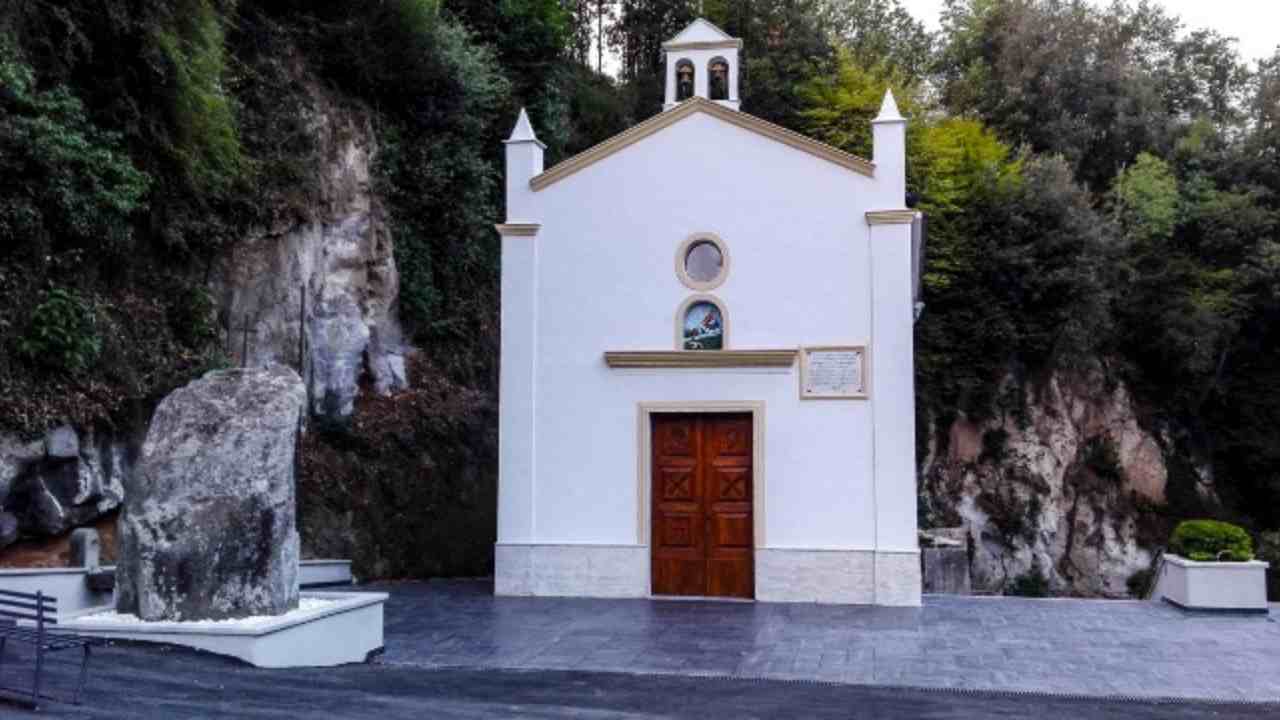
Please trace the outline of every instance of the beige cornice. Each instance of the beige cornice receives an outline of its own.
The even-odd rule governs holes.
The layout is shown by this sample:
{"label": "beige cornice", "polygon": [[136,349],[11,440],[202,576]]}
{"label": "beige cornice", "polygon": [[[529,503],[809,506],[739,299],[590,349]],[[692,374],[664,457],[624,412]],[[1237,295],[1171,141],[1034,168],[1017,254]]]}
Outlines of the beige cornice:
{"label": "beige cornice", "polygon": [[617,351],[604,353],[605,362],[611,368],[691,368],[698,369],[721,368],[788,368],[793,365],[798,354],[797,348],[776,350],[671,351]]}
{"label": "beige cornice", "polygon": [[909,224],[913,223],[916,217],[916,211],[912,210],[883,210],[881,211],[870,211],[866,213],[866,221],[868,225],[882,225]]}
{"label": "beige cornice", "polygon": [[731,49],[737,49],[741,50],[743,46],[743,41],[739,39],[732,39],[720,41],[707,41],[685,42],[681,43],[673,42],[665,42],[662,47],[664,51],[683,50]]}
{"label": "beige cornice", "polygon": [[516,223],[514,224],[498,224],[494,226],[497,232],[504,237],[533,237],[537,235],[542,225],[534,223]]}
{"label": "beige cornice", "polygon": [[534,191],[539,191],[608,157],[696,113],[705,113],[714,117],[869,177],[874,177],[874,163],[740,111],[730,109],[703,97],[694,97],[606,141],[562,162],[533,178],[529,184]]}

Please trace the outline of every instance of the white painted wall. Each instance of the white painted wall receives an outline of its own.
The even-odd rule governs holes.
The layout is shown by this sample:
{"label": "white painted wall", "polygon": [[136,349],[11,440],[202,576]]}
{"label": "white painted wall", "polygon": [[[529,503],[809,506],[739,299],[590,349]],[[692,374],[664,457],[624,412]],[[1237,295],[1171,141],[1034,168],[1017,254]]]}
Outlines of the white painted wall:
{"label": "white painted wall", "polygon": [[[877,152],[886,170],[877,181],[711,116],[697,113],[594,165],[521,199],[517,221],[541,224],[537,237],[503,237],[503,331],[499,544],[642,546],[640,516],[649,512],[647,499],[639,498],[637,405],[642,402],[753,401],[765,404],[764,494],[755,501],[764,518],[762,549],[915,551],[916,546],[910,225],[867,226],[867,211],[902,208],[902,159]],[[604,351],[676,349],[676,309],[695,292],[681,284],[673,268],[680,242],[698,231],[716,233],[727,245],[732,260],[727,281],[711,293],[726,307],[729,349],[796,348],[803,345],[869,345],[871,360],[871,400],[799,400],[799,365],[788,370],[613,370],[604,365]],[[901,154],[901,123],[876,127],[876,139]],[[522,165],[509,181],[527,184]]]}
{"label": "white painted wall", "polygon": [[869,183],[867,178],[700,113],[540,193],[539,214],[547,220],[538,238],[540,294],[538,312],[537,466],[536,535],[539,541],[625,543],[637,540],[636,405],[642,401],[763,401],[766,406],[766,545],[784,547],[873,547],[870,406],[856,401],[799,401],[797,370],[782,374],[741,371],[615,372],[601,361],[604,350],[675,349],[675,312],[692,291],[679,282],[673,268],[676,249],[689,234],[713,231],[725,241],[732,259],[728,280],[712,294],[723,301],[729,320],[729,349],[797,347],[802,344],[861,344],[869,338],[869,248],[864,218],[850,211]]}

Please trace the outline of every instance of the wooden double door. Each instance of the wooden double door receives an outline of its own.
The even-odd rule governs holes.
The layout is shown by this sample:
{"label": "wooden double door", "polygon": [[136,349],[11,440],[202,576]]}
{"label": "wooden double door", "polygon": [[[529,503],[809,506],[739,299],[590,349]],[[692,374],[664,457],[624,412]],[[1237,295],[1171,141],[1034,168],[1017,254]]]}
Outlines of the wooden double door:
{"label": "wooden double door", "polygon": [[652,471],[651,575],[653,594],[660,595],[750,598],[754,597],[753,442],[752,414],[678,414],[651,415]]}

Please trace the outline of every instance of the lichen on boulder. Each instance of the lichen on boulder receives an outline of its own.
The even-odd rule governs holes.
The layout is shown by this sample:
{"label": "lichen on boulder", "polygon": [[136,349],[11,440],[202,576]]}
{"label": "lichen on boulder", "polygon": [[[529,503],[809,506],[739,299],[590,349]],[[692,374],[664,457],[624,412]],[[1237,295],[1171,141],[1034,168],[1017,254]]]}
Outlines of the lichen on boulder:
{"label": "lichen on boulder", "polygon": [[117,572],[117,611],[156,621],[214,620],[284,613],[297,607],[299,543],[295,518],[295,457],[298,428],[306,402],[305,387],[293,369],[275,365],[262,369],[215,371],[171,394],[160,403],[151,424],[136,473],[126,489],[124,511],[120,519],[120,557]]}

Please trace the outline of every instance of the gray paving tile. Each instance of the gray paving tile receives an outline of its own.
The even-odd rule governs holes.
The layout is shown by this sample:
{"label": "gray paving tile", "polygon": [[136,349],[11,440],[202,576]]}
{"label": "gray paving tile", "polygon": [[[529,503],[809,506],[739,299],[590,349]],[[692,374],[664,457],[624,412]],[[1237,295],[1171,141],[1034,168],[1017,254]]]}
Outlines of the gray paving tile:
{"label": "gray paving tile", "polygon": [[450,665],[808,679],[847,683],[1088,694],[1280,701],[1280,625],[1274,617],[1190,615],[1165,605],[1135,602],[929,596],[921,609],[800,605],[492,597],[490,586],[479,582],[394,583],[386,610],[386,663]]}

